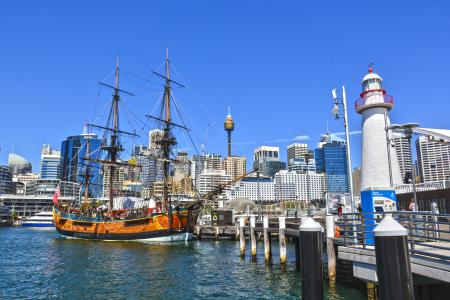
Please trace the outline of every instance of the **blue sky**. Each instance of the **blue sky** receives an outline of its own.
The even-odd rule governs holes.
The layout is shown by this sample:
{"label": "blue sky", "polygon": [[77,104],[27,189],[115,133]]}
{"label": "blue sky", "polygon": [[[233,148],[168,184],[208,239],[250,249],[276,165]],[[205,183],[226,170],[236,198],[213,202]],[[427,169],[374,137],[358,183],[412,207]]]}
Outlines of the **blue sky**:
{"label": "blue sky", "polygon": [[[384,87],[396,100],[391,116],[394,123],[418,122],[425,127],[449,129],[450,67],[450,4],[446,1],[275,1],[20,1],[3,1],[0,5],[0,85],[1,89],[0,146],[0,164],[6,164],[8,152],[12,149],[32,162],[36,171],[39,167],[40,146],[47,142],[58,149],[64,137],[81,133],[84,121],[102,121],[101,113],[109,99],[109,90],[99,89],[97,82],[104,80],[110,84],[116,54],[120,55],[121,68],[129,74],[121,76],[121,87],[134,92],[136,97],[123,97],[127,107],[141,119],[153,109],[160,93],[156,77],[150,77],[150,71],[158,68],[163,62],[165,47],[169,47],[174,68],[173,78],[186,84],[188,88],[175,90],[176,99],[184,111],[197,144],[203,143],[209,152],[226,154],[226,134],[222,126],[230,104],[236,127],[233,137],[235,154],[251,157],[254,148],[263,144],[280,146],[284,158],[286,146],[298,139],[314,148],[328,123],[332,131],[343,132],[342,122],[333,120],[330,90],[345,84],[348,94],[350,127],[352,131],[360,131],[361,117],[353,110],[353,104],[360,91],[360,81],[367,71],[367,65],[373,61],[375,71],[384,78]],[[352,136],[352,155],[355,165],[360,164],[360,134]],[[132,121],[128,122],[125,115],[121,121],[124,129],[135,128]],[[180,137],[180,147],[190,148],[185,138]],[[137,74],[152,81],[147,83],[130,74]],[[127,143],[147,142],[147,136]]]}

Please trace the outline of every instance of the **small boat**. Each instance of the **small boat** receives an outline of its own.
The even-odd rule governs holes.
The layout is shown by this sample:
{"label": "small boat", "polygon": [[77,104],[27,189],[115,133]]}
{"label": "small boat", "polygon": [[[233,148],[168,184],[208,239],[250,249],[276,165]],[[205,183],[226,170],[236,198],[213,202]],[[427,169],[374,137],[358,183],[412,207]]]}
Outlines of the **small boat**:
{"label": "small boat", "polygon": [[24,227],[54,227],[53,220],[53,216],[52,211],[43,211],[45,212],[40,212],[35,215],[23,220],[21,224]]}

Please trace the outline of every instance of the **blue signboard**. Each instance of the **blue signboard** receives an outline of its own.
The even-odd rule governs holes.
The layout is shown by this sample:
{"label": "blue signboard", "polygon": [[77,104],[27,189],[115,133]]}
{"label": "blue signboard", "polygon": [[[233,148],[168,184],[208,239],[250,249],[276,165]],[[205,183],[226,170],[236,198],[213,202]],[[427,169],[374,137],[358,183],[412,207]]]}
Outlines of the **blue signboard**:
{"label": "blue signboard", "polygon": [[366,244],[373,245],[374,243],[372,230],[374,229],[376,225],[382,218],[382,213],[393,211],[397,211],[397,202],[396,195],[394,190],[367,190],[361,192],[361,202],[362,212],[368,214],[364,214],[364,220],[366,235]]}

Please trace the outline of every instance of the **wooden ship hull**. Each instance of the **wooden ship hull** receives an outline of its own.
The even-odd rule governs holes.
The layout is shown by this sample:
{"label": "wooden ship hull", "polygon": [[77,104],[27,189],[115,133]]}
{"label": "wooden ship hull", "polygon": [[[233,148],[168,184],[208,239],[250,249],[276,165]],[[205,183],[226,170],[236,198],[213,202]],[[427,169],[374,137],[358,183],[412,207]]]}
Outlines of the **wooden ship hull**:
{"label": "wooden ship hull", "polygon": [[95,218],[79,217],[73,214],[61,212],[55,209],[53,213],[53,219],[57,232],[66,238],[74,238],[92,240],[115,241],[161,242],[180,241],[186,241],[192,238],[190,219],[190,215],[188,211],[172,212],[172,226],[169,226],[169,218],[167,214],[153,214],[149,216],[134,219],[124,220],[102,220]]}

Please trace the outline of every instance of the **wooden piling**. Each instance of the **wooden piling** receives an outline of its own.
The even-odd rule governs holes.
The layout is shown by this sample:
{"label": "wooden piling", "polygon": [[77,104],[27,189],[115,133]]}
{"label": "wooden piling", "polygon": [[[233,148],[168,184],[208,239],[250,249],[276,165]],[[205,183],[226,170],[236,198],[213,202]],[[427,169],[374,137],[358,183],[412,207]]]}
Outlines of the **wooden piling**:
{"label": "wooden piling", "polygon": [[336,281],[336,260],[334,242],[333,243],[334,235],[334,230],[335,226],[334,221],[334,216],[332,215],[327,215],[326,218],[326,235],[327,257],[328,273],[329,283],[330,287],[335,287]]}
{"label": "wooden piling", "polygon": [[251,249],[251,256],[254,261],[256,258],[256,237],[255,231],[256,223],[255,217],[250,217],[250,231]]}
{"label": "wooden piling", "polygon": [[269,231],[268,233],[269,223],[268,217],[264,217],[263,221],[264,233],[264,241],[265,259],[266,263],[270,263],[271,261],[272,252],[271,249],[271,234]]}
{"label": "wooden piling", "polygon": [[286,245],[285,226],[285,217],[279,217],[279,237],[280,257],[280,262],[282,265],[286,264],[287,259],[286,252]]}
{"label": "wooden piling", "polygon": [[239,220],[239,227],[240,245],[240,251],[241,257],[245,257],[245,235],[244,231],[245,221],[244,217],[241,217]]}
{"label": "wooden piling", "polygon": [[238,241],[240,236],[240,228],[239,230],[240,226],[239,225],[241,224],[237,223],[235,225],[236,234],[235,232],[235,240]]}
{"label": "wooden piling", "polygon": [[196,234],[198,239],[201,240],[202,238],[202,227],[199,225],[197,225],[196,228]]}
{"label": "wooden piling", "polygon": [[216,228],[215,239],[219,239],[220,234],[220,230],[218,226]]}

